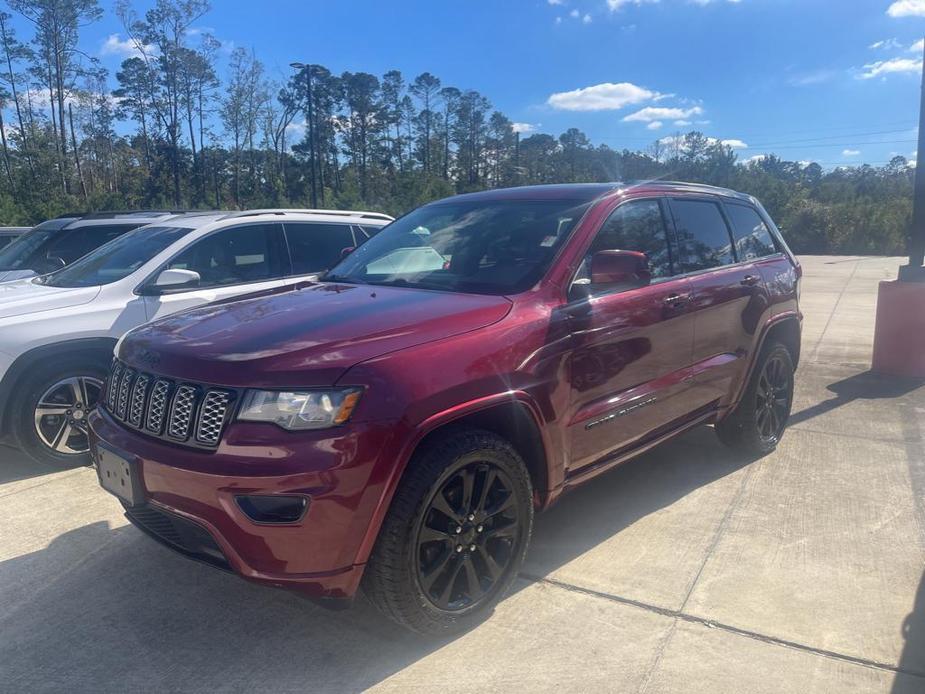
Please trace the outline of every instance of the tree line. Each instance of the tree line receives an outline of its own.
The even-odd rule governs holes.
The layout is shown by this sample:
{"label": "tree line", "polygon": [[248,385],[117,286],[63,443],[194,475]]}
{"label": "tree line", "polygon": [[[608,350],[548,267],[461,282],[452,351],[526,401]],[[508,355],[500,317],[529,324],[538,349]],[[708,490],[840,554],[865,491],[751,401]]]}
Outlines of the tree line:
{"label": "tree line", "polygon": [[[768,157],[743,163],[732,148],[697,131],[658,140],[643,151],[594,144],[577,128],[558,135],[523,133],[480,92],[445,84],[429,71],[410,78],[395,69],[379,76],[364,72],[335,73],[320,64],[299,65],[285,83],[275,82],[252,50],[236,47],[224,63],[222,43],[196,25],[210,10],[209,0],[157,0],[151,9],[139,13],[128,0],[117,0],[114,10],[134,51],[113,75],[80,47],[80,32],[103,16],[97,0],[7,0],[9,12],[0,11],[0,224],[34,223],[71,210],[303,207],[370,209],[400,214],[433,199],[486,188],[545,183],[666,178],[726,186],[758,196],[779,223],[796,251],[807,253],[903,253],[911,217],[912,171],[902,156],[881,167],[863,166],[826,171],[820,166]],[[13,13],[26,20],[31,34],[20,39],[13,28]]]}

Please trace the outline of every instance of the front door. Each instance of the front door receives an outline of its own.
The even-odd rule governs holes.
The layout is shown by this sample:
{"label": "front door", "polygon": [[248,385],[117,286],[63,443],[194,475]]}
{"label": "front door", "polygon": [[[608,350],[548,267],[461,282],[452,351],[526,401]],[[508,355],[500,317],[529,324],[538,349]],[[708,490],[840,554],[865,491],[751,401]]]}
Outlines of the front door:
{"label": "front door", "polygon": [[[570,357],[571,402],[567,422],[571,473],[597,463],[671,428],[690,412],[684,393],[689,389],[693,325],[689,310],[690,280],[675,275],[663,204],[658,198],[628,200],[615,209],[595,237],[575,284],[586,283],[589,299],[572,301],[567,308],[571,321],[572,353]],[[647,286],[629,288],[588,285],[590,257],[600,250],[628,250],[646,253],[652,278]]]}
{"label": "front door", "polygon": [[215,301],[247,293],[273,288],[286,282],[285,277],[291,273],[281,224],[258,223],[229,227],[199,239],[168,262],[162,269],[174,268],[196,271],[200,276],[199,286],[192,288],[185,288],[145,297],[147,313],[150,320]]}

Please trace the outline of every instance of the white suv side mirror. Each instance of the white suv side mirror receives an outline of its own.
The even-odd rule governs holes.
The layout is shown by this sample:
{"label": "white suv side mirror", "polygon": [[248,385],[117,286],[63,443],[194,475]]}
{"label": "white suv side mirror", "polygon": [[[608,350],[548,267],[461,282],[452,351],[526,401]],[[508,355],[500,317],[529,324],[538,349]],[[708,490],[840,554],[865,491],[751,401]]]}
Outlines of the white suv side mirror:
{"label": "white suv side mirror", "polygon": [[153,288],[159,291],[176,288],[198,286],[201,278],[199,273],[195,271],[183,269],[165,269],[158,275],[153,284]]}

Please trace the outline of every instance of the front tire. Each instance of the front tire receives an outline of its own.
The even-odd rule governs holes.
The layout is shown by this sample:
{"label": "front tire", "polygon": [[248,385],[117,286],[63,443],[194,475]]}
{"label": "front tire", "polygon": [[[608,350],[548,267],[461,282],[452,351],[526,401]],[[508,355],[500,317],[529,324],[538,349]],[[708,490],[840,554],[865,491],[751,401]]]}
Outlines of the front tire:
{"label": "front tire", "polygon": [[107,365],[101,360],[90,357],[75,357],[36,367],[17,391],[22,399],[21,408],[14,416],[13,433],[21,449],[37,462],[63,468],[89,464],[89,443],[87,435],[87,416],[98,402],[107,373]]}
{"label": "front tire", "polygon": [[794,377],[793,361],[789,351],[784,345],[775,342],[765,346],[760,353],[757,364],[739,404],[734,410],[716,425],[716,432],[721,441],[732,448],[754,456],[766,455],[777,447],[787,426],[793,401]]}
{"label": "front tire", "polygon": [[464,631],[485,619],[504,595],[523,563],[533,524],[533,492],[527,468],[515,449],[498,435],[478,430],[459,430],[430,442],[413,457],[390,506],[364,575],[363,588],[373,604],[389,618],[407,628],[423,634],[449,634]]}

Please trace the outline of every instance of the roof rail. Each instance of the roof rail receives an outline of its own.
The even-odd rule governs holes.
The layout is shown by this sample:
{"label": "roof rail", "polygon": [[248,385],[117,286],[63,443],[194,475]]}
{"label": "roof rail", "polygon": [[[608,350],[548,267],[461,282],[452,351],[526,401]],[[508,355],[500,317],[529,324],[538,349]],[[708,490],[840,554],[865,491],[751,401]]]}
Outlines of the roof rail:
{"label": "roof rail", "polygon": [[227,214],[223,219],[239,218],[269,214],[282,216],[295,213],[306,214],[316,214],[334,216],[351,216],[384,221],[392,221],[395,219],[387,214],[374,212],[341,210],[319,209],[304,209],[296,208],[286,209],[276,208],[274,209],[259,209],[238,211]]}
{"label": "roof rail", "polygon": [[677,189],[686,189],[692,191],[696,191],[713,192],[741,198],[751,198],[748,194],[728,188],[724,187],[707,184],[689,182],[657,179],[650,179],[648,180],[635,180],[628,183],[629,186],[636,186],[651,185],[655,186],[662,185]]}

